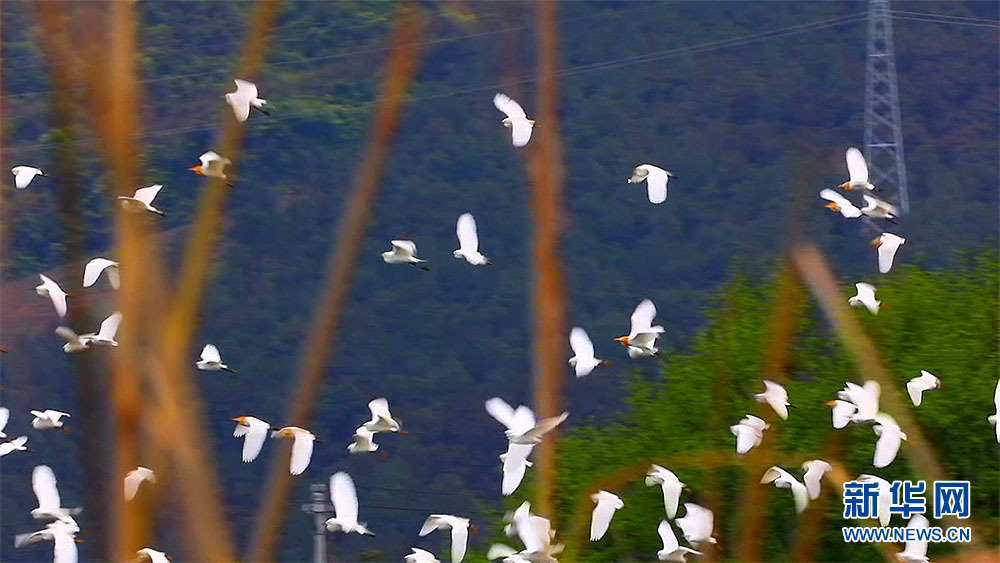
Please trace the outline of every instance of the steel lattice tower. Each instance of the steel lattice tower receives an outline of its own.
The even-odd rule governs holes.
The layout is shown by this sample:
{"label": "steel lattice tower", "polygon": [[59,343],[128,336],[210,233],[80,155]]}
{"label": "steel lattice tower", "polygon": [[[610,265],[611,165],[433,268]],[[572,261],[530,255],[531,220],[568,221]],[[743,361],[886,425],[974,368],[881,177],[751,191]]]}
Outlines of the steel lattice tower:
{"label": "steel lattice tower", "polygon": [[865,157],[868,163],[871,183],[884,190],[890,198],[893,193],[897,193],[902,214],[908,213],[909,209],[900,112],[889,0],[869,0],[865,109]]}

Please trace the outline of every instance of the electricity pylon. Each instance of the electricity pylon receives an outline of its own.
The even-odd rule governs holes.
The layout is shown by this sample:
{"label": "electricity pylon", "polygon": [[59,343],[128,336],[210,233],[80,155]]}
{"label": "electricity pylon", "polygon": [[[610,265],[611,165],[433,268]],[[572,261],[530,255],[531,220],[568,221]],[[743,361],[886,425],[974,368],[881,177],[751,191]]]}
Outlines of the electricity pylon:
{"label": "electricity pylon", "polygon": [[312,502],[301,505],[302,511],[314,515],[314,540],[313,563],[327,563],[326,536],[325,522],[328,516],[332,514],[334,509],[328,500],[328,489],[326,484],[320,483],[310,485]]}
{"label": "electricity pylon", "polygon": [[900,112],[889,0],[869,0],[865,109],[865,156],[869,169],[869,181],[889,194],[897,193],[902,214],[908,213],[909,209]]}

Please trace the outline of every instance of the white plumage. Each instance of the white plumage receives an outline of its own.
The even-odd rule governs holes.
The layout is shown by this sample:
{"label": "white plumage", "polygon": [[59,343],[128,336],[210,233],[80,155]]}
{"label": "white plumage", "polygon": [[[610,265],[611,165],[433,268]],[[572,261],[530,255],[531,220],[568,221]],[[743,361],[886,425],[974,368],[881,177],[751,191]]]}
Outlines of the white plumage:
{"label": "white plumage", "polygon": [[374,433],[362,425],[356,429],[354,436],[354,441],[348,445],[348,451],[352,454],[357,454],[377,451],[380,447],[373,441]]}
{"label": "white plumage", "polygon": [[33,410],[29,412],[35,417],[32,422],[32,427],[38,430],[45,430],[49,429],[60,428],[64,426],[64,422],[60,420],[63,417],[70,417],[69,413],[49,409],[42,411]]}
{"label": "white plumage", "polygon": [[659,465],[652,464],[646,475],[645,482],[646,486],[653,486],[658,484],[661,485],[664,502],[665,512],[668,519],[673,519],[676,515],[680,494],[685,484],[679,480],[673,472]]}
{"label": "white plumage", "polygon": [[158,184],[155,184],[144,188],[137,189],[133,196],[118,196],[118,199],[121,203],[122,208],[131,212],[139,212],[146,211],[160,215],[165,217],[166,213],[151,205],[154,199],[163,186]]}
{"label": "white plumage", "polygon": [[876,187],[869,182],[869,171],[864,156],[857,148],[851,147],[846,152],[846,162],[849,174],[849,181],[843,183],[838,187],[848,190],[874,190]]}
{"label": "white plumage", "polygon": [[678,518],[675,521],[681,530],[686,541],[696,548],[701,542],[717,543],[717,541],[712,535],[714,524],[714,517],[712,511],[696,504],[690,503],[684,503],[686,512],[684,517]]}
{"label": "white plumage", "polygon": [[877,500],[878,516],[879,524],[883,527],[888,525],[891,518],[891,514],[889,510],[892,500],[891,486],[889,482],[880,477],[868,474],[862,474],[857,477],[856,481],[862,483],[876,483],[878,496]]}
{"label": "white plumage", "polygon": [[85,268],[83,282],[83,287],[90,287],[94,285],[102,272],[107,272],[108,281],[112,288],[118,289],[120,285],[119,263],[105,258],[98,257],[93,259],[88,262]]}
{"label": "white plumage", "polygon": [[763,431],[770,427],[763,420],[755,416],[748,414],[745,418],[741,419],[737,424],[730,427],[731,432],[736,438],[736,453],[742,455],[748,452],[754,447],[760,444]]}
{"label": "white plumage", "polygon": [[39,274],[42,283],[35,288],[37,295],[49,297],[52,302],[56,312],[60,318],[65,318],[67,311],[67,295],[55,281],[42,274]]}
{"label": "white plumage", "polygon": [[217,347],[212,344],[206,344],[201,353],[200,360],[196,362],[197,368],[201,370],[214,371],[221,370],[233,373],[237,373],[237,371],[231,368],[221,361],[221,356]]}
{"label": "white plumage", "polygon": [[298,475],[304,472],[310,463],[314,445],[315,437],[310,431],[297,427],[291,426],[284,427],[272,432],[271,437],[276,438],[285,437],[294,439],[291,451],[289,470],[291,475]]}
{"label": "white plumage", "polygon": [[845,383],[845,388],[838,393],[838,399],[852,403],[856,407],[856,412],[850,416],[850,421],[858,423],[866,423],[874,421],[879,410],[880,386],[878,382],[871,380],[865,382],[862,387],[850,382]]}
{"label": "white plumage", "polygon": [[920,406],[922,402],[922,394],[926,391],[940,387],[940,380],[933,374],[925,370],[920,370],[921,375],[907,382],[906,387],[910,398],[914,406]]}
{"label": "white plumage", "polygon": [[607,531],[611,521],[616,511],[624,507],[623,501],[616,495],[607,491],[601,490],[599,492],[591,495],[591,499],[597,504],[592,512],[592,518],[590,530],[590,541],[597,541],[601,539]]}
{"label": "white plumage", "polygon": [[5,407],[0,407],[0,438],[6,438],[7,434],[3,432],[8,422],[9,418],[9,409]]}
{"label": "white plumage", "polygon": [[882,273],[888,273],[893,265],[894,257],[899,247],[905,243],[905,239],[894,234],[890,233],[883,233],[871,242],[871,246],[877,250],[879,271]]}
{"label": "white plumage", "polygon": [[871,218],[876,218],[885,219],[891,222],[895,223],[898,216],[898,210],[895,206],[873,196],[867,194],[863,194],[863,198],[866,204],[861,210],[864,215]]}
{"label": "white plumage", "polygon": [[[906,541],[904,545],[904,551],[896,554],[896,558],[902,563],[927,563],[928,559],[926,555],[927,549],[927,540],[916,539],[911,541]],[[913,515],[907,524],[907,528],[923,529],[928,527],[929,523],[926,517],[919,513]]]}
{"label": "white plumage", "polygon": [[43,520],[57,520],[77,514],[82,510],[79,508],[71,509],[63,508],[57,486],[57,482],[54,473],[50,467],[45,465],[39,465],[34,468],[32,474],[32,488],[38,503],[38,507],[32,510],[31,514],[33,518]]}
{"label": "white plumage", "polygon": [[238,122],[245,122],[248,118],[252,107],[264,112],[263,107],[267,101],[258,97],[258,87],[253,83],[239,79],[235,79],[236,91],[225,94],[225,99],[232,109]]}
{"label": "white plumage", "polygon": [[27,187],[34,178],[35,176],[39,175],[45,177],[49,177],[42,170],[34,167],[26,166],[16,166],[11,169],[11,173],[15,176],[15,187],[18,189],[23,189]]}
{"label": "white plumage", "polygon": [[252,462],[259,454],[267,437],[270,427],[269,423],[252,416],[244,415],[231,419],[238,423],[234,429],[233,436],[238,438],[243,437],[244,441],[242,452],[242,461],[246,463]]}
{"label": "white plumage", "polygon": [[374,536],[364,525],[358,522],[358,501],[354,484],[350,476],[344,472],[339,472],[332,475],[330,479],[330,493],[335,512],[335,516],[326,520],[325,525],[327,530],[332,532],[355,533],[363,535]]}
{"label": "white plumage", "polygon": [[453,252],[454,257],[465,259],[470,265],[488,265],[493,263],[478,251],[479,243],[477,231],[477,226],[474,217],[471,213],[463,213],[458,219],[456,226],[456,231],[459,242],[459,248]]}
{"label": "white plumage", "polygon": [[906,440],[907,436],[891,416],[885,413],[878,413],[875,418],[874,432],[878,435],[873,458],[873,466],[877,468],[882,468],[887,466],[892,463],[896,456],[900,447],[902,440]]}
{"label": "white plumage", "polygon": [[800,513],[808,506],[809,496],[806,486],[797,480],[789,473],[785,470],[777,466],[772,466],[765,472],[760,481],[761,484],[772,483],[779,488],[787,488],[792,491],[796,512]]}
{"label": "white plumage", "polygon": [[878,314],[880,308],[881,302],[875,298],[876,289],[873,285],[863,282],[855,283],[857,294],[849,299],[849,305],[852,307],[865,307],[873,314]]}
{"label": "white plumage", "polygon": [[531,136],[534,120],[528,119],[524,110],[518,103],[502,93],[496,93],[493,99],[495,107],[507,116],[500,122],[506,127],[511,129],[512,139],[512,143],[514,147],[522,147],[527,144]]}
{"label": "white plumage", "polygon": [[662,203],[667,198],[667,184],[671,178],[677,178],[674,174],[664,169],[651,164],[641,164],[633,169],[632,176],[628,179],[628,183],[633,184],[641,183],[643,181],[647,181],[647,193],[649,201],[654,204]]}
{"label": "white plumage", "polygon": [[381,433],[400,432],[400,423],[394,419],[390,412],[387,399],[385,398],[375,398],[367,404],[372,416],[370,421],[364,424],[365,428],[374,433]]}
{"label": "white plumage", "polygon": [[147,560],[151,563],[169,563],[170,560],[164,552],[149,548],[144,548],[137,551],[137,557],[143,560]]}
{"label": "white plumage", "polygon": [[574,368],[577,377],[583,377],[590,374],[597,366],[607,364],[607,362],[595,357],[593,343],[584,329],[579,327],[574,327],[571,331],[569,340],[574,356],[570,358],[568,363]]}
{"label": "white plumage", "polygon": [[828,201],[824,206],[836,212],[839,212],[844,218],[856,218],[862,215],[862,211],[858,208],[849,200],[833,190],[829,189],[823,189],[820,193],[820,197]]}
{"label": "white plumage", "polygon": [[422,269],[427,269],[426,266],[419,265],[427,261],[416,257],[417,249],[415,243],[410,240],[391,240],[392,249],[381,254],[384,261],[390,264],[409,264],[416,265]]}
{"label": "white plumage", "polygon": [[98,332],[79,335],[67,327],[61,326],[55,330],[56,334],[68,342],[62,347],[66,353],[71,353],[80,351],[88,348],[92,346],[102,346],[117,347],[118,343],[115,339],[122,316],[120,312],[115,312],[105,319],[101,324]]}
{"label": "white plumage", "polygon": [[411,547],[412,552],[404,557],[404,563],[439,563],[439,560],[431,552],[415,547]]}
{"label": "white plumage", "polygon": [[156,483],[154,471],[145,467],[140,466],[133,470],[129,471],[125,476],[123,486],[125,500],[132,500],[136,495],[140,486],[143,482]]}
{"label": "white plumage", "polygon": [[803,477],[803,481],[806,487],[810,499],[817,499],[821,491],[821,482],[824,475],[832,470],[832,465],[822,460],[816,459],[803,462],[802,467],[805,471]]}
{"label": "white plumage", "polygon": [[431,514],[424,523],[419,533],[421,537],[425,536],[437,529],[446,530],[450,529],[452,545],[451,547],[452,563],[460,563],[464,558],[466,550],[470,523],[469,519],[443,514]]}
{"label": "white plumage", "polygon": [[997,440],[1000,444],[1000,380],[998,380],[994,395],[994,407],[995,413],[987,417],[988,422],[994,425]]}
{"label": "white plumage", "polygon": [[657,552],[657,558],[661,561],[685,562],[687,553],[701,555],[702,553],[687,547],[680,546],[675,534],[667,520],[661,520],[658,526],[657,531],[663,544],[663,548]]}
{"label": "white plumage", "polygon": [[6,456],[14,451],[28,451],[25,445],[27,441],[27,436],[20,436],[18,437],[6,442],[0,443],[0,457]]}
{"label": "white plumage", "polygon": [[658,336],[664,332],[664,328],[660,325],[652,326],[651,324],[656,315],[656,307],[649,299],[645,299],[636,306],[630,318],[631,327],[629,335],[614,339],[626,347],[629,357],[633,358],[654,356],[659,352],[655,345]]}
{"label": "white plumage", "polygon": [[781,419],[786,420],[788,416],[788,412],[787,408],[790,404],[787,400],[787,393],[783,386],[768,380],[763,380],[765,387],[765,392],[754,395],[755,400],[762,403],[766,402],[776,413]]}

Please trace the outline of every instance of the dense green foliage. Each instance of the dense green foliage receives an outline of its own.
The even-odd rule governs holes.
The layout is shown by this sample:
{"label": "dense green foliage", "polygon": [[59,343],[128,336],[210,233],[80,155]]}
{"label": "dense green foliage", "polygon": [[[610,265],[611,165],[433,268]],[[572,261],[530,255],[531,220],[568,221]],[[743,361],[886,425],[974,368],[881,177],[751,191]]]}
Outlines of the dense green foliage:
{"label": "dense green foliage", "polygon": [[[599,441],[604,428],[628,428],[638,441],[659,432],[628,417],[652,406],[679,373],[730,395],[724,425],[749,408],[732,399],[754,392],[769,289],[747,281],[767,277],[782,246],[796,195],[805,198],[804,230],[828,252],[846,283],[869,279],[892,306],[870,324],[896,377],[938,365],[922,354],[949,354],[939,373],[945,379],[972,375],[958,363],[976,342],[983,382],[996,374],[996,281],[993,273],[952,273],[954,249],[997,257],[998,56],[993,29],[900,20],[895,29],[912,212],[895,231],[909,239],[898,260],[924,269],[876,277],[867,228],[823,210],[815,193],[844,179],[843,151],[862,140],[864,21],[733,46],[672,52],[681,48],[862,12],[865,4],[851,2],[573,3],[562,5],[561,127],[567,158],[565,245],[572,324],[584,326],[614,367],[582,381],[567,381],[568,426]],[[282,560],[305,561],[311,552],[311,521],[298,510],[311,482],[325,481],[334,470],[348,470],[358,483],[362,515],[379,538],[335,538],[336,556],[394,560],[414,543],[421,520],[430,512],[466,513],[485,530],[501,511],[497,456],[506,445],[500,428],[481,408],[491,395],[529,404],[530,337],[529,233],[523,156],[512,149],[490,97],[503,89],[534,114],[534,37],[533,13],[527,3],[473,3],[474,19],[449,17],[439,5],[431,6],[424,60],[387,169],[313,431],[325,440],[294,495]],[[245,545],[270,452],[251,466],[241,463],[229,418],[248,412],[280,425],[331,237],[367,129],[395,6],[379,2],[285,2],[263,75],[255,78],[274,115],[250,118],[244,153],[240,156],[197,342],[214,342],[241,375],[198,373],[232,519]],[[158,223],[173,257],[197,204],[200,180],[186,170],[212,142],[251,3],[211,2],[139,2],[144,135],[138,144],[148,183],[165,184],[156,204],[169,214]],[[18,191],[4,181],[3,298],[3,403],[13,409],[11,429],[25,429],[28,408],[80,410],[72,376],[76,358],[61,353],[50,308],[30,290],[35,275],[64,263],[54,177]],[[75,133],[51,130],[48,70],[40,57],[31,3],[2,2],[4,163],[53,167],[54,142],[69,135],[80,154],[85,182],[82,200],[92,253],[113,257],[107,173],[84,114]],[[27,477],[36,462],[54,466],[66,503],[83,502],[77,435],[31,434],[38,456],[3,458],[0,560],[34,560],[45,551],[13,552],[10,538],[33,527]],[[821,429],[805,422],[826,412],[805,400],[825,398],[854,372],[811,312],[791,393],[803,403],[782,434],[789,452],[812,452]],[[666,376],[627,360],[612,339],[626,331],[629,312],[643,296],[655,300],[665,327]],[[352,429],[367,417],[366,401],[384,394],[411,434],[380,439],[388,458],[346,455]],[[575,436],[566,443],[565,500],[574,499],[589,478],[626,458],[627,450],[581,449]],[[646,558],[657,537],[638,504],[611,528],[613,556]],[[455,218],[473,211],[492,268],[471,268],[453,259]],[[650,206],[641,188],[624,183],[630,169],[641,161],[660,164],[679,174],[664,205]],[[667,412],[689,431],[670,440],[666,453],[698,447],[709,395],[681,393],[685,408]],[[384,265],[378,255],[393,237],[413,237],[432,272]],[[979,458],[947,455],[957,474],[989,469],[973,483],[996,483],[996,444],[982,443]],[[955,431],[959,410],[934,411],[958,395],[933,395],[920,412],[928,434]],[[997,19],[995,2],[934,4],[917,2],[893,7]],[[966,294],[934,293],[943,303],[918,297],[936,277],[982,290],[988,306],[976,306]],[[68,290],[88,297],[98,321],[113,305],[109,294],[57,276]],[[975,409],[967,439],[934,441],[943,451],[976,443],[981,415]],[[940,332],[920,323],[919,308],[954,312]],[[183,545],[170,531],[176,506],[166,504],[163,547],[177,554]],[[718,324],[724,311],[743,311],[732,334]],[[715,299],[735,259],[743,276]],[[979,501],[996,515],[997,492],[978,490]],[[432,536],[418,543],[441,555],[448,543]],[[711,436],[713,447],[731,447],[726,431]],[[705,370],[705,358],[727,365],[726,373]],[[851,460],[859,470],[869,450],[862,447]],[[719,477],[732,488],[742,482],[735,472]],[[987,403],[989,395],[967,388],[971,400]],[[831,542],[829,555],[855,557]],[[787,512],[790,504],[778,493],[775,506]],[[927,339],[899,342],[910,331]],[[95,351],[98,366],[109,352]]]}

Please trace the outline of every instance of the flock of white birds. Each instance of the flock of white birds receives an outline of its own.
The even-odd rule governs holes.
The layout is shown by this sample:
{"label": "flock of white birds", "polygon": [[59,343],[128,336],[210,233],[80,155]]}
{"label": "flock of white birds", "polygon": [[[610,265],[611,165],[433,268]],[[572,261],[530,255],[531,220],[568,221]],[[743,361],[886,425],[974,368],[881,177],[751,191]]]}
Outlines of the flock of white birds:
{"label": "flock of white birds", "polygon": [[[704,542],[714,543],[712,510],[685,501],[683,517],[677,517],[681,493],[687,488],[671,470],[654,463],[645,478],[646,486],[661,486],[666,517],[656,527],[664,547],[656,555],[660,561],[682,561]],[[530,408],[521,404],[515,409],[498,397],[486,401],[485,410],[504,426],[509,448],[501,457],[501,494],[512,495],[533,463],[528,459],[534,446],[566,419],[569,413],[538,421]],[[871,424],[876,437],[872,466],[880,469],[892,463],[906,435],[889,414],[879,411],[879,383],[869,380],[860,386],[848,381],[836,400],[829,402],[835,429],[851,424]],[[48,466],[38,464],[32,473],[32,486],[40,506],[30,512],[34,518],[49,521],[44,529],[15,538],[17,548],[46,540],[54,543],[54,563],[74,563],[77,559],[75,535],[81,531],[74,517],[82,510],[62,508],[54,474]],[[505,516],[507,535],[520,539],[523,550],[496,543],[489,549],[488,558],[506,563],[554,562],[561,549],[548,519],[532,514],[526,501],[517,510]],[[297,476],[308,469],[317,437],[309,430],[297,427],[276,428],[256,416],[235,416],[234,437],[243,439],[242,460],[248,463],[256,460],[268,437],[293,439],[288,472]],[[833,189],[820,191],[827,207],[847,218],[868,217],[896,222],[896,207],[871,195],[877,188],[869,182],[867,166],[860,151],[851,147],[845,155],[850,179],[838,187],[848,192],[861,191],[866,205],[859,208]],[[770,467],[759,481],[792,491],[795,509],[800,514],[820,494],[822,477],[832,469],[829,463],[815,458],[802,464],[802,482],[782,467]],[[343,471],[330,476],[330,494],[336,515],[325,522],[328,531],[374,535],[359,519],[359,507],[353,479]],[[616,338],[631,359],[659,356],[656,343],[665,328],[653,324],[656,306],[646,298],[633,310],[629,334]],[[374,438],[379,433],[405,433],[390,411],[387,399],[377,398],[368,403],[372,418],[358,427],[347,449],[351,455],[378,451]],[[64,325],[57,328],[65,353],[77,353],[95,347],[114,347],[121,314],[114,312],[102,322],[97,333],[78,334]],[[431,514],[417,534],[424,537],[435,530],[451,530],[451,561],[458,563],[465,557],[471,520],[453,515]],[[459,246],[452,255],[475,267],[493,263],[479,250],[479,239],[474,215],[464,212],[455,225]],[[517,102],[498,92],[492,102],[506,116],[501,123],[510,130],[513,147],[528,145],[534,124]],[[578,378],[609,362],[596,357],[593,343],[584,328],[574,326],[568,338],[574,355],[568,360]],[[595,492],[589,540],[601,541],[624,502],[611,491]],[[673,173],[649,163],[635,166],[627,183],[646,183],[650,203],[664,203]],[[245,122],[254,108],[266,114],[256,84],[236,79],[236,91],[224,95],[238,121]],[[760,418],[749,414],[729,428],[736,439],[736,454],[744,455],[759,444],[770,425]],[[118,198],[125,212],[166,214],[152,205],[163,185],[155,184]],[[426,260],[418,258],[415,242],[395,239],[381,257],[388,264],[409,264],[427,270]],[[92,287],[104,273],[111,288],[119,288],[118,262],[99,257],[86,264],[83,287]],[[753,398],[770,406],[781,420],[787,420],[789,403],[785,389],[777,383],[764,380],[764,391]],[[885,231],[871,243],[877,250],[879,272],[888,272],[903,238]],[[227,179],[224,170],[230,160],[208,150],[190,170],[203,176]],[[37,294],[48,297],[61,320],[67,313],[67,294],[50,278],[41,274]],[[143,483],[156,484],[154,470],[140,466],[123,477],[125,500],[134,499]],[[921,405],[923,392],[939,387],[940,379],[925,370],[906,385],[914,406]],[[41,431],[63,428],[68,413],[53,410],[33,411],[32,428]],[[875,299],[875,287],[862,281],[848,303],[877,315],[881,302]],[[237,372],[222,361],[218,348],[206,343],[196,366],[200,370]],[[39,168],[20,166],[12,168],[17,189],[27,188],[35,177],[49,177]],[[926,543],[910,542],[898,557],[905,562],[926,562]],[[27,450],[25,435],[0,443],[0,456]],[[404,559],[408,563],[434,563],[439,560],[429,551],[415,547]],[[861,475],[858,480],[879,482],[879,504],[889,503],[889,483],[875,475]],[[165,553],[144,547],[136,556],[154,563],[165,563]],[[10,415],[6,408],[0,408],[0,437]],[[1000,411],[1000,381],[995,396],[997,414],[988,418],[995,425]],[[927,519],[916,514],[908,525],[927,527]],[[891,514],[882,509],[879,523],[887,526]],[[687,545],[681,546],[670,522],[676,525]]]}

